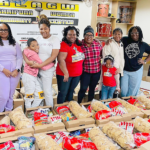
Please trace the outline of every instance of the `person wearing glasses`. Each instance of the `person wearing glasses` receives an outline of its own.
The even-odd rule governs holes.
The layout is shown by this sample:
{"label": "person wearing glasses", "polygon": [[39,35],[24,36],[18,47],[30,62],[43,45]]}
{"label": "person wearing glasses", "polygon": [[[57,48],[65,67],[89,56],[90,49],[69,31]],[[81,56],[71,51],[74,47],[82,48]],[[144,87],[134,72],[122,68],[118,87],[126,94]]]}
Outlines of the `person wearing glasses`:
{"label": "person wearing glasses", "polygon": [[22,52],[20,47],[13,37],[10,27],[7,23],[0,23],[0,112],[7,111],[11,111],[13,108],[13,95],[14,93],[20,78],[20,72],[22,64],[22,60],[23,60],[22,56]]}
{"label": "person wearing glasses", "polygon": [[[143,42],[143,33],[140,27],[138,26],[135,26],[131,27],[128,33],[128,35],[127,37],[123,37],[122,40],[121,40],[124,46],[124,54],[125,64],[123,73],[123,77],[121,77],[121,96],[124,97],[133,96],[137,96],[140,86],[142,80],[143,70],[143,65],[147,63],[146,62],[150,61],[150,55],[144,60],[142,58],[144,53],[150,54],[150,46],[147,43]],[[107,44],[111,41],[109,40]]]}
{"label": "person wearing glasses", "polygon": [[86,92],[88,87],[89,87],[88,97],[88,101],[89,101],[93,100],[96,86],[97,85],[100,78],[101,68],[101,61],[102,47],[100,43],[96,40],[94,38],[94,31],[92,27],[91,26],[87,26],[84,30],[84,38],[82,41],[82,46],[81,46],[83,53],[84,51],[85,59],[83,65],[83,71],[80,82],[80,89],[78,95],[78,102],[81,103],[83,98],[84,98]]}
{"label": "person wearing glasses", "polygon": [[58,57],[58,64],[56,70],[58,88],[58,92],[57,103],[60,104],[66,101],[70,101],[73,100],[73,94],[74,90],[78,84],[81,76],[83,67],[82,68],[84,57],[84,55],[81,48],[81,44],[79,40],[78,41],[79,33],[79,29],[78,29],[73,26],[69,26],[63,29],[63,37],[60,50]]}

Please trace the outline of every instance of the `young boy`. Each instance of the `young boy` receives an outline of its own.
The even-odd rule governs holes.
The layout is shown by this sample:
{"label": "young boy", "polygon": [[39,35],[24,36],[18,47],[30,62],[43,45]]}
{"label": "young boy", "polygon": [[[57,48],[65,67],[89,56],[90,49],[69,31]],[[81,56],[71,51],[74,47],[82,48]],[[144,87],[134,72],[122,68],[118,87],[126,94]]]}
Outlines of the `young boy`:
{"label": "young boy", "polygon": [[[36,68],[31,68],[29,65],[25,64],[24,68],[24,72],[22,77],[23,85],[24,83],[25,95],[25,104],[26,108],[36,107],[40,105],[40,104],[44,98],[44,94],[39,82],[38,82],[37,78],[38,72],[39,70]],[[29,38],[27,42],[27,44],[28,48],[24,50],[24,54],[28,59],[28,60],[41,64],[42,62],[38,55],[39,50],[39,46],[36,40],[32,38]],[[47,70],[54,66],[54,63],[50,63],[50,64],[45,66],[40,69],[44,70]]]}

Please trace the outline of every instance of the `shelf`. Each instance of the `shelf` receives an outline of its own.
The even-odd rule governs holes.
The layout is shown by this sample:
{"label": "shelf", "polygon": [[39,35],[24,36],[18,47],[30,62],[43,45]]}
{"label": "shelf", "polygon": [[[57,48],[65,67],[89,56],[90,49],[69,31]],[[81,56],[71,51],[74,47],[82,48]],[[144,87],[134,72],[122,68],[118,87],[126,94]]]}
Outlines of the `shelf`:
{"label": "shelf", "polygon": [[133,23],[115,23],[118,24],[122,24],[133,25]]}
{"label": "shelf", "polygon": [[137,2],[137,0],[112,0],[112,2]]}
{"label": "shelf", "polygon": [[95,38],[100,39],[108,39],[110,37],[105,37],[95,36]]}
{"label": "shelf", "polygon": [[112,19],[117,19],[114,17],[105,17],[97,16],[97,18],[101,18]]}

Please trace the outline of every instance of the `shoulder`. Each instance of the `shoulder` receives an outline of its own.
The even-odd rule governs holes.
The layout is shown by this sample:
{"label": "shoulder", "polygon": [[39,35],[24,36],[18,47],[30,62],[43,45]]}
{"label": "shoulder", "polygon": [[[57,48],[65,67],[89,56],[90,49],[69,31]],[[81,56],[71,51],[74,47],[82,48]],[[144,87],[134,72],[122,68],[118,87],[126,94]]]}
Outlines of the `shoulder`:
{"label": "shoulder", "polygon": [[17,41],[15,45],[18,47],[19,46],[20,48],[20,45]]}
{"label": "shoulder", "polygon": [[41,35],[35,38],[37,41],[43,39],[43,37]]}
{"label": "shoulder", "polygon": [[59,38],[55,36],[51,35],[52,36],[48,39],[54,42],[58,42],[59,41],[60,42]]}
{"label": "shoulder", "polygon": [[66,47],[69,45],[65,42],[63,40],[61,43],[61,46]]}
{"label": "shoulder", "polygon": [[100,41],[96,39],[94,39],[93,42],[95,45],[100,45],[101,46],[102,45]]}
{"label": "shoulder", "polygon": [[141,44],[147,47],[150,47],[146,42],[141,42]]}
{"label": "shoulder", "polygon": [[123,43],[129,40],[129,37],[128,36],[124,36],[124,38],[123,36],[121,40],[122,42]]}

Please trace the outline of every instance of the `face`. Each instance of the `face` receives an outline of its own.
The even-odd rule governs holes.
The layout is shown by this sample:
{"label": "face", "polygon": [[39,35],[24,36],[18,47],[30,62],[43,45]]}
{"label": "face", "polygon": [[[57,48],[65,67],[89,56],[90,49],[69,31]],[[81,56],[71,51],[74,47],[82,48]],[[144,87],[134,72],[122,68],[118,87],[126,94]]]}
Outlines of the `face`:
{"label": "face", "polygon": [[112,68],[112,61],[108,59],[106,62],[106,67],[108,68]]}
{"label": "face", "polygon": [[117,42],[119,42],[121,40],[122,36],[121,32],[119,31],[115,31],[115,33],[113,35],[114,40]]}
{"label": "face", "polygon": [[85,43],[90,44],[93,42],[93,34],[90,32],[89,32],[85,34],[84,39]]}
{"label": "face", "polygon": [[8,29],[6,25],[4,24],[0,24],[0,37],[3,39],[7,40],[9,35]]}
{"label": "face", "polygon": [[45,37],[45,39],[50,37],[50,28],[45,24],[41,24],[40,27],[40,32],[43,37],[44,39]]}
{"label": "face", "polygon": [[75,30],[69,30],[67,34],[67,37],[66,37],[68,41],[71,41],[69,42],[74,43],[77,37],[76,32]]}
{"label": "face", "polygon": [[134,28],[131,33],[131,37],[134,41],[138,41],[139,39],[139,33],[136,28]]}
{"label": "face", "polygon": [[33,41],[30,43],[30,47],[29,48],[34,51],[37,52],[39,52],[39,43],[38,45],[37,41]]}

